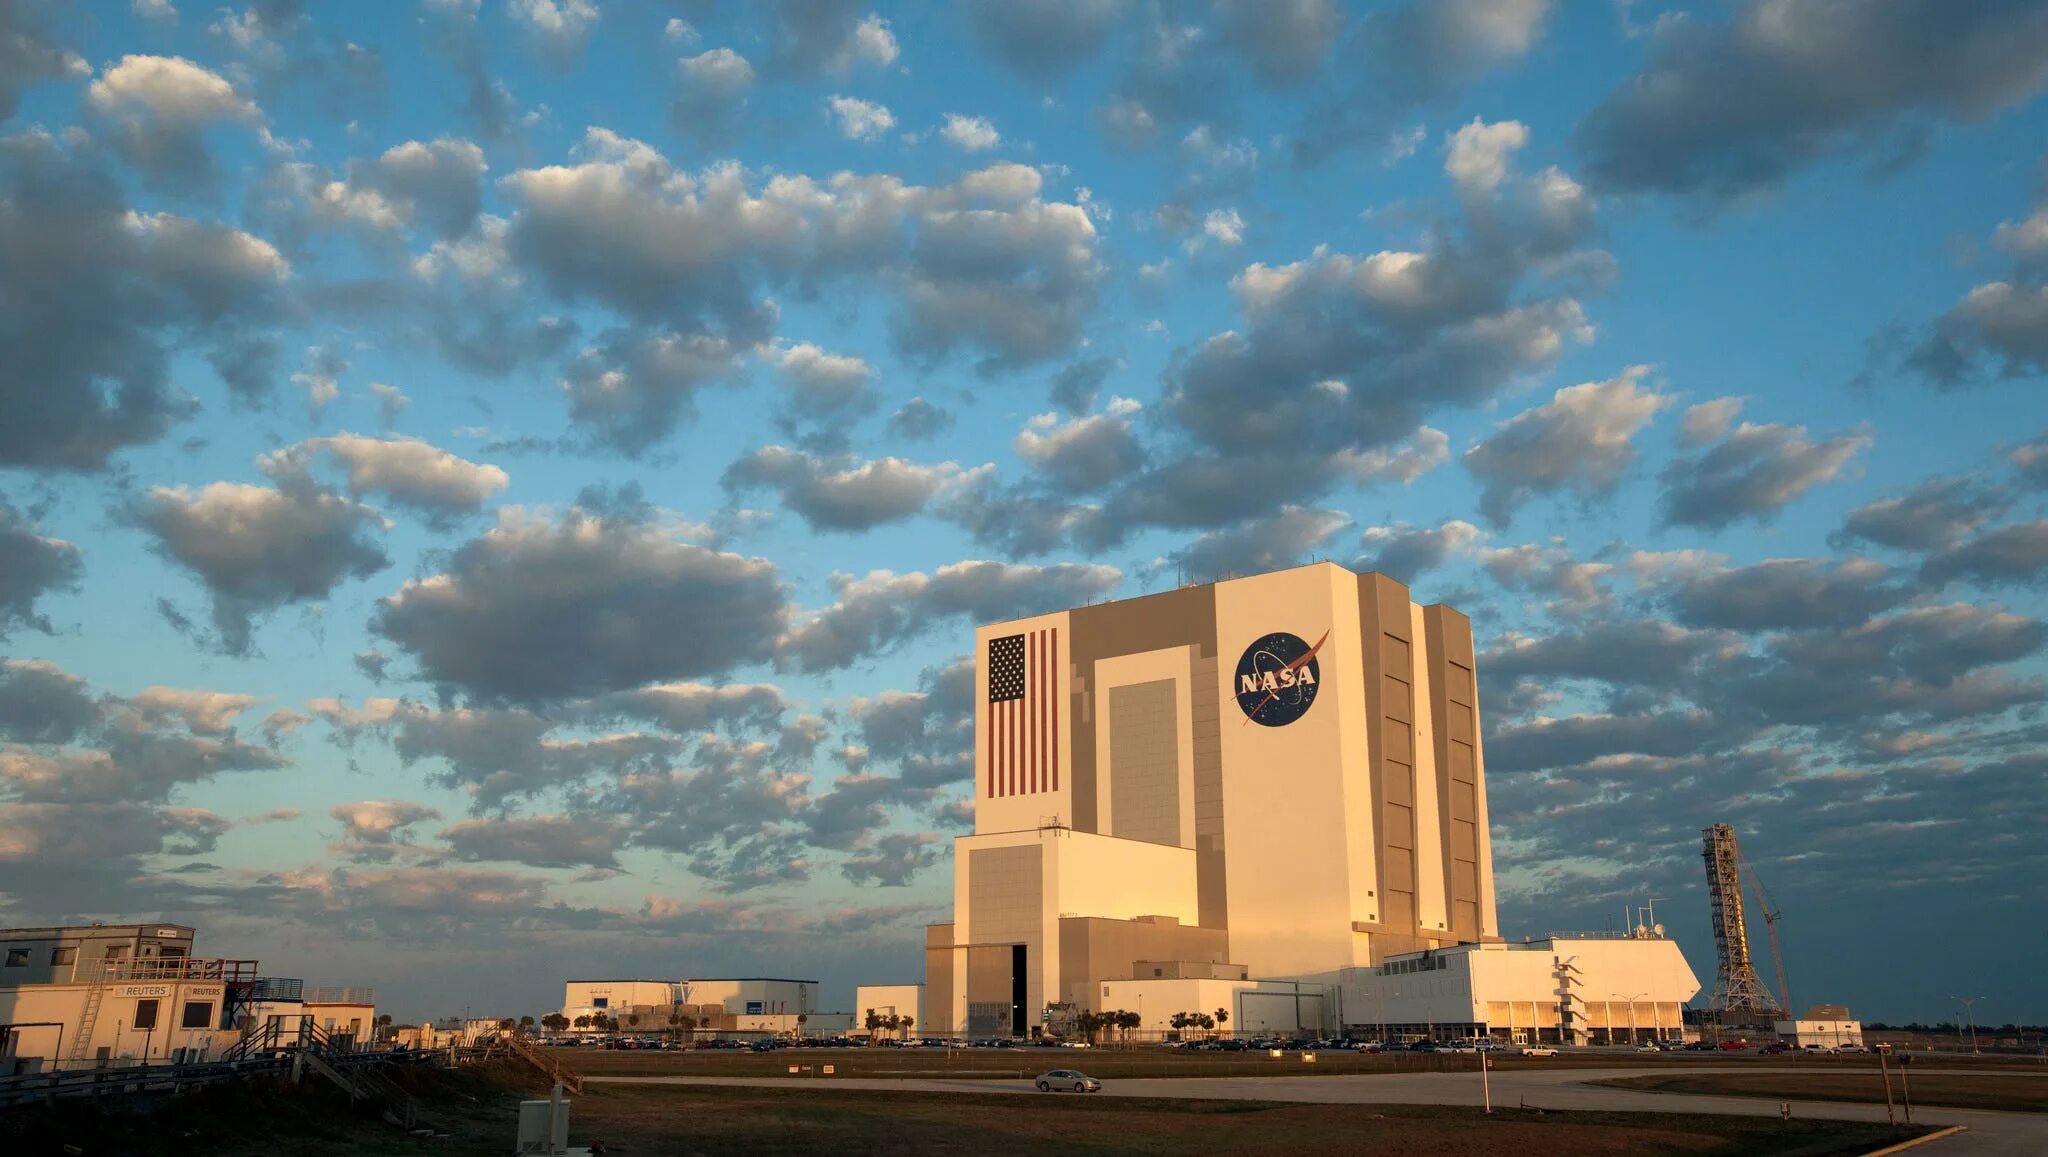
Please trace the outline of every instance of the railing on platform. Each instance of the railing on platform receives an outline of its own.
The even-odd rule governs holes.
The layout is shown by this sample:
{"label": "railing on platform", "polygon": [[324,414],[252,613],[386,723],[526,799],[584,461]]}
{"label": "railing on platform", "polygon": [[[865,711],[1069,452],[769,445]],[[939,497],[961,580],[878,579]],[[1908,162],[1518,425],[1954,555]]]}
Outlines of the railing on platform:
{"label": "railing on platform", "polygon": [[162,981],[179,980],[243,983],[256,981],[258,961],[216,958],[178,957],[105,958],[97,962],[97,971],[86,979],[107,982],[130,981]]}

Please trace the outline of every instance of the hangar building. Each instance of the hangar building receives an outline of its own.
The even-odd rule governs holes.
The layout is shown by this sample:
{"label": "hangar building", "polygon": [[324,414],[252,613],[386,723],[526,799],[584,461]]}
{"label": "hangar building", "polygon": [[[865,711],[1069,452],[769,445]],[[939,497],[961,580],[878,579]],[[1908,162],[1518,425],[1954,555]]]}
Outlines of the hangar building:
{"label": "hangar building", "polygon": [[1473,637],[1467,617],[1444,605],[1420,606],[1389,577],[1318,564],[980,627],[976,638],[976,831],[956,840],[954,920],[927,929],[927,1011],[939,1031],[1022,1034],[1052,1006],[1099,1010],[1106,981],[1338,981],[1340,973],[1396,954],[1497,939]]}

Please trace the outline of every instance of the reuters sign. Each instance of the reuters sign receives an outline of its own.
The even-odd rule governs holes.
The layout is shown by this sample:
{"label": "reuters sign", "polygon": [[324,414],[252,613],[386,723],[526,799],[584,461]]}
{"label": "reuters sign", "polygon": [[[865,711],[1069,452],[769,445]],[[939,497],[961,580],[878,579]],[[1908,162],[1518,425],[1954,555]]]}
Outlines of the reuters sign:
{"label": "reuters sign", "polygon": [[1234,684],[1237,704],[1246,716],[1246,722],[1271,727],[1285,726],[1301,718],[1312,706],[1322,680],[1317,655],[1329,638],[1327,631],[1312,645],[1292,633],[1276,632],[1258,638],[1246,648],[1236,668]]}

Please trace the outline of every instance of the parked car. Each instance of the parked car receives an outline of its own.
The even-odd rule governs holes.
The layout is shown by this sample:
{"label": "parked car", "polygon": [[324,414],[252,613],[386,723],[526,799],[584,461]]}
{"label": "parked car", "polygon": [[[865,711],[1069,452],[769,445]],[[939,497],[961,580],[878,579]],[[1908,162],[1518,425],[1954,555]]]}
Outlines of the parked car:
{"label": "parked car", "polygon": [[1749,1046],[1747,1040],[1728,1040],[1720,1042],[1718,1047],[1722,1050],[1729,1051],[1742,1051],[1748,1049]]}
{"label": "parked car", "polygon": [[1101,1082],[1080,1072],[1072,1070],[1053,1070],[1040,1075],[1036,1081],[1036,1086],[1040,1092],[1062,1091],[1091,1092],[1101,1091]]}
{"label": "parked car", "polygon": [[1758,1050],[1760,1055],[1774,1056],[1785,1055],[1793,1051],[1782,1043],[1773,1043]]}
{"label": "parked car", "polygon": [[1834,1051],[1846,1054],[1851,1053],[1860,1054],[1870,1052],[1868,1048],[1860,1044],[1843,1044],[1836,1047]]}
{"label": "parked car", "polygon": [[1368,1041],[1357,1044],[1354,1051],[1362,1054],[1375,1055],[1383,1052],[1384,1046],[1378,1042]]}
{"label": "parked car", "polygon": [[1662,1047],[1655,1042],[1646,1042],[1635,1046],[1635,1053],[1654,1054],[1660,1054],[1665,1051]]}

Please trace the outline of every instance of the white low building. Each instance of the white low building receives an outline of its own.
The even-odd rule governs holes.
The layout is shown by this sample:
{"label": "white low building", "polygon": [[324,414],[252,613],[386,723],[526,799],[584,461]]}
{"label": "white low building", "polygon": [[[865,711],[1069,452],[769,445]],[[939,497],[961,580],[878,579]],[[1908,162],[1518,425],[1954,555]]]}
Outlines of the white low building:
{"label": "white low building", "polygon": [[898,1018],[896,1030],[880,1027],[872,1031],[879,1035],[915,1036],[919,1028],[926,1026],[924,1003],[924,986],[920,984],[864,985],[857,987],[852,1030],[859,1035],[869,1035],[868,1020],[871,1016],[886,1022],[890,1017]]}
{"label": "white low building", "polygon": [[1774,1027],[1783,1042],[1804,1048],[1811,1046],[1834,1048],[1845,1046],[1863,1047],[1863,1027],[1860,1021],[1851,1018],[1847,1007],[1838,1005],[1813,1005],[1803,1016],[1793,1020],[1776,1021]]}
{"label": "white low building", "polygon": [[1464,944],[1390,957],[1376,966],[1343,970],[1339,987],[1342,1023],[1351,1034],[1389,1038],[1495,1036],[1509,1042],[1584,1045],[1683,1039],[1683,1006],[1700,992],[1700,983],[1674,941],[1645,930],[1636,934],[1559,934],[1525,942]]}
{"label": "white low building", "polygon": [[[1096,1011],[1127,1011],[1139,1015],[1137,1032],[1142,1039],[1168,1039],[1176,1032],[1182,1039],[1212,1035],[1233,1036],[1285,1036],[1318,1035],[1333,1028],[1328,987],[1319,983],[1191,977],[1097,981]],[[1174,1024],[1176,1015],[1207,1016],[1215,1025],[1211,1028]]]}

